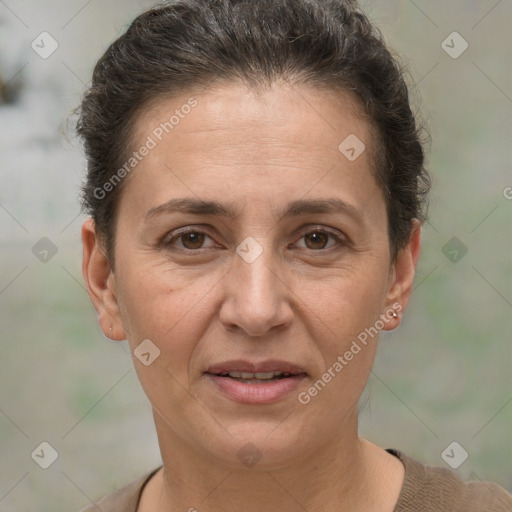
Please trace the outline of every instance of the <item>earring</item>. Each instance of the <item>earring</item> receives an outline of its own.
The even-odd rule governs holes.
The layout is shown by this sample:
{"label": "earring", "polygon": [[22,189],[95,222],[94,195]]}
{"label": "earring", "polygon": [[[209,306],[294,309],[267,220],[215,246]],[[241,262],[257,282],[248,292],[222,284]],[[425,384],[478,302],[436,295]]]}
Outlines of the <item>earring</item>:
{"label": "earring", "polygon": [[393,311],[392,315],[395,319],[399,317],[397,313],[394,311]]}

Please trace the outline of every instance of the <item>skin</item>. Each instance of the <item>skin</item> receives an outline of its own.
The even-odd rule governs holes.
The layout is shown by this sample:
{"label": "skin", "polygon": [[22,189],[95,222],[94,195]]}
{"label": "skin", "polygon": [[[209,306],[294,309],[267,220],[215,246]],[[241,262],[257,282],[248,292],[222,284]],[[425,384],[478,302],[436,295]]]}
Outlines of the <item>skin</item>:
{"label": "skin", "polygon": [[[225,84],[193,95],[199,104],[139,163],[126,184],[120,203],[115,247],[116,267],[113,273],[90,218],[83,225],[83,274],[104,335],[115,340],[128,339],[132,352],[145,339],[151,339],[161,353],[148,367],[133,357],[138,377],[152,406],[164,467],[145,487],[139,511],[181,510],[218,511],[393,511],[405,476],[400,460],[357,435],[357,406],[368,379],[377,348],[377,335],[305,406],[297,401],[297,393],[308,389],[350,347],[354,339],[398,302],[402,308],[398,318],[386,321],[384,330],[396,329],[409,300],[420,246],[421,225],[415,220],[408,245],[391,261],[384,196],[372,173],[372,131],[349,94],[336,94],[301,86],[277,85],[259,95],[241,85]],[[282,359],[302,366],[308,374],[297,391],[272,404],[239,404],[220,394],[203,373],[210,365],[231,359]],[[203,199],[231,205],[237,212],[232,219],[213,214],[162,213],[145,220],[146,212],[175,198]],[[141,146],[154,129],[190,97],[162,99],[138,117],[134,134],[134,149]],[[353,206],[355,213],[306,213],[281,219],[279,214],[290,201],[337,198]],[[337,148],[349,134],[356,134],[367,148],[355,161],[349,161]],[[248,264],[235,250],[246,237],[254,237],[264,250],[256,260]],[[253,467],[246,466],[236,453],[250,442],[262,456]],[[197,239],[172,237],[180,227],[207,231],[203,246]],[[317,232],[326,231],[339,235],[340,241]]]}

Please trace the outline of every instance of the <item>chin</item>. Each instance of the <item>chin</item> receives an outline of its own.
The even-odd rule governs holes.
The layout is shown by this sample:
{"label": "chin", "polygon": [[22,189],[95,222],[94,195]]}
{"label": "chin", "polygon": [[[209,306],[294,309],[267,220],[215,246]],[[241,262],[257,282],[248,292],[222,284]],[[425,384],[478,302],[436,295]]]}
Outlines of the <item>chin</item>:
{"label": "chin", "polygon": [[286,467],[305,454],[298,451],[305,448],[304,439],[298,431],[294,433],[286,429],[279,430],[279,422],[258,421],[254,422],[245,421],[235,425],[226,426],[226,431],[217,432],[219,437],[213,435],[207,438],[213,441],[203,448],[209,450],[211,455],[237,470],[244,469],[274,470]]}

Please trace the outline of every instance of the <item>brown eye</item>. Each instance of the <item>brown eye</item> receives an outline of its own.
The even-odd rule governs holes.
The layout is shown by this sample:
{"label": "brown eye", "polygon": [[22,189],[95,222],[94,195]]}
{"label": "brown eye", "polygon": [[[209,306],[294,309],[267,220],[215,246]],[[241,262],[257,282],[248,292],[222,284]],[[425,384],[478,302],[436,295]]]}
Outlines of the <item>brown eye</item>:
{"label": "brown eye", "polygon": [[[216,244],[207,233],[200,231],[191,231],[178,233],[163,244],[167,249],[179,251],[196,251],[202,249],[212,248]],[[341,240],[339,236],[333,233],[321,230],[313,230],[302,236],[297,243],[299,248],[319,251],[324,249],[328,249],[332,247],[340,244]]]}
{"label": "brown eye", "polygon": [[161,240],[159,244],[162,249],[188,255],[196,255],[203,254],[208,250],[212,250],[219,247],[211,236],[205,231],[188,227],[190,228],[176,230],[173,232],[166,234]]}
{"label": "brown eye", "polygon": [[307,249],[315,251],[326,250],[331,248],[334,246],[339,245],[343,246],[343,239],[335,233],[328,231],[317,229],[318,230],[313,230],[306,233],[296,242],[296,247],[303,249]]}
{"label": "brown eye", "polygon": [[304,240],[306,241],[306,247],[309,249],[325,249],[326,246],[329,240],[329,234],[321,231],[313,231],[304,236]]}
{"label": "brown eye", "polygon": [[190,232],[185,234],[184,234],[179,237],[181,239],[183,247],[187,249],[199,249],[204,244],[205,234],[200,232]]}
{"label": "brown eye", "polygon": [[305,235],[304,238],[306,241],[306,247],[309,249],[324,249],[327,244],[328,239],[329,241],[329,236],[325,233],[321,233],[317,231],[314,231]]}

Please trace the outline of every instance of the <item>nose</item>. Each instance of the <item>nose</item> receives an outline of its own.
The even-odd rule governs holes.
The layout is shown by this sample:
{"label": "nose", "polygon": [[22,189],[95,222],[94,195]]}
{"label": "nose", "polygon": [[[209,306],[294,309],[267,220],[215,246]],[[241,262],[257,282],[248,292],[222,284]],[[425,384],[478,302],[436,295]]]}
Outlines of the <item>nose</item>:
{"label": "nose", "polygon": [[293,294],[287,285],[286,276],[282,266],[270,249],[264,251],[253,261],[247,260],[237,254],[234,255],[235,262],[225,281],[225,299],[220,310],[220,319],[225,328],[231,331],[239,329],[252,337],[261,337],[285,328],[290,325],[293,317],[293,311],[290,304],[290,298]]}

